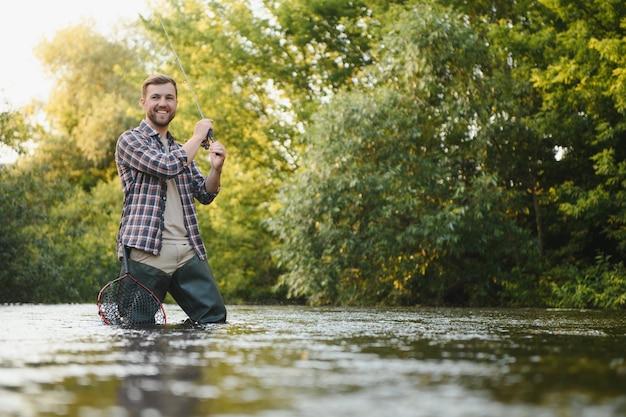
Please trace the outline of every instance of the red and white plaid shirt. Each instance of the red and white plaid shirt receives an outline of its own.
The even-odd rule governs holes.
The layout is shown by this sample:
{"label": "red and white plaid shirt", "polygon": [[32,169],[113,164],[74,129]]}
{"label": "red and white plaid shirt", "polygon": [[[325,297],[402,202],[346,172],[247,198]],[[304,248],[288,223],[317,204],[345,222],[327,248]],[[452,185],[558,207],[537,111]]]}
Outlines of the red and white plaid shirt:
{"label": "red and white plaid shirt", "polygon": [[164,214],[166,199],[166,180],[175,178],[182,204],[185,226],[194,249],[201,259],[206,260],[206,250],[200,236],[194,199],[198,200],[201,204],[210,204],[219,193],[208,192],[205,187],[205,177],[199,170],[195,161],[188,165],[186,153],[168,131],[167,136],[171,152],[166,153],[158,134],[144,119],[137,128],[126,131],[119,138],[116,145],[115,160],[124,193],[123,210],[117,240],[118,257],[122,255],[123,245],[157,255],[160,254],[164,224]]}

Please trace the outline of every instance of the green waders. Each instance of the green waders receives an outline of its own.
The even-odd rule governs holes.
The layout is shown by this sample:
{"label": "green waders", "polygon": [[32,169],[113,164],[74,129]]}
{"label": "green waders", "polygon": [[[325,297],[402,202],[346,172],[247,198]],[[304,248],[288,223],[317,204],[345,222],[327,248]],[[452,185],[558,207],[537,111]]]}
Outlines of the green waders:
{"label": "green waders", "polygon": [[164,299],[168,291],[193,322],[199,324],[222,323],[226,321],[227,312],[216,282],[208,263],[196,256],[180,268],[171,276],[161,270],[148,265],[129,260],[131,275],[148,287],[160,300]]}

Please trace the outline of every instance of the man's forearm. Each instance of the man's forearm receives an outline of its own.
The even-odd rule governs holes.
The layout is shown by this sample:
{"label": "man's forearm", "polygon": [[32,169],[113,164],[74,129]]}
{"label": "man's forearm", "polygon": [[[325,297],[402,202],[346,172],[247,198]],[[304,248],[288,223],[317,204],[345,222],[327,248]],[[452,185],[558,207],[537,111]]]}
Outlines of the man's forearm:
{"label": "man's forearm", "polygon": [[212,167],[205,180],[205,187],[208,192],[215,193],[219,191],[220,187],[221,172],[219,172]]}

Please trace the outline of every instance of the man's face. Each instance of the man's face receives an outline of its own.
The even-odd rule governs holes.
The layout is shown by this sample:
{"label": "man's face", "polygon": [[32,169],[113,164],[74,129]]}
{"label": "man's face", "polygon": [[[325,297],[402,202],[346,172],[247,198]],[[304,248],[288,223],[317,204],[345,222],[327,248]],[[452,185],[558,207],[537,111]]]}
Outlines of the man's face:
{"label": "man's face", "polygon": [[167,127],[176,114],[177,103],[176,90],[172,84],[169,83],[165,84],[152,84],[147,87],[146,94],[141,100],[141,104],[145,111],[147,117],[155,127]]}

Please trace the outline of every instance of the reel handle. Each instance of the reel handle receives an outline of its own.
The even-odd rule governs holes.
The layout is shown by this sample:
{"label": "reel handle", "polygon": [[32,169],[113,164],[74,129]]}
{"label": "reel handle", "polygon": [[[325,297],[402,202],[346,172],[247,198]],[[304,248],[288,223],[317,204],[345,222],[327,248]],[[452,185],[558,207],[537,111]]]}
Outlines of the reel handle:
{"label": "reel handle", "polygon": [[[209,129],[208,133],[207,131],[207,136],[205,140],[203,141],[202,146],[204,149],[208,150],[210,146],[210,143],[214,142],[214,140],[213,129]],[[221,156],[221,154],[220,153],[216,153],[216,155]]]}

